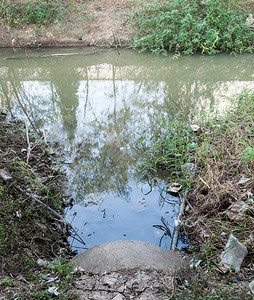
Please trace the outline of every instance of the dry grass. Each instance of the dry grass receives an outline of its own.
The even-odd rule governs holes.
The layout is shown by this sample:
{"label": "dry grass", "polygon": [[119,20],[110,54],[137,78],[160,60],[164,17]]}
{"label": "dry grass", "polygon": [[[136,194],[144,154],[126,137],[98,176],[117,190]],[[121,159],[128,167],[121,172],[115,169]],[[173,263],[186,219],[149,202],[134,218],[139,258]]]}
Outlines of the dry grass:
{"label": "dry grass", "polygon": [[67,248],[67,232],[63,232],[64,228],[50,211],[44,207],[40,206],[34,199],[36,197],[45,204],[58,211],[62,211],[61,206],[63,202],[59,181],[62,183],[62,179],[60,175],[54,168],[46,149],[42,147],[42,143],[36,143],[36,139],[30,136],[30,142],[33,146],[27,163],[27,140],[24,123],[15,121],[7,122],[4,116],[0,114],[0,168],[1,174],[4,169],[11,178],[7,179],[0,174],[0,196],[1,200],[0,211],[0,256],[1,270],[2,274],[31,273],[38,258],[51,258],[57,256],[61,248]]}
{"label": "dry grass", "polygon": [[[220,120],[210,121],[204,126],[199,138],[200,142],[199,149],[196,154],[196,159],[198,163],[198,178],[193,190],[189,195],[190,200],[194,209],[187,219],[188,223],[197,225],[185,229],[192,239],[194,245],[205,254],[206,258],[212,253],[214,260],[218,262],[218,255],[225,246],[227,240],[231,231],[241,242],[245,242],[248,247],[249,253],[244,261],[243,266],[248,271],[253,265],[254,242],[253,238],[254,226],[254,209],[252,199],[254,199],[254,159],[253,155],[254,143],[254,94],[247,94],[237,99],[237,105],[227,113],[224,120]],[[228,209],[231,205],[241,201],[249,205],[249,209],[241,216],[241,213],[235,215],[235,218],[229,215]],[[242,178],[248,178],[248,181],[240,183]],[[208,233],[208,237],[204,237],[204,231]],[[205,253],[208,248],[210,252]]]}

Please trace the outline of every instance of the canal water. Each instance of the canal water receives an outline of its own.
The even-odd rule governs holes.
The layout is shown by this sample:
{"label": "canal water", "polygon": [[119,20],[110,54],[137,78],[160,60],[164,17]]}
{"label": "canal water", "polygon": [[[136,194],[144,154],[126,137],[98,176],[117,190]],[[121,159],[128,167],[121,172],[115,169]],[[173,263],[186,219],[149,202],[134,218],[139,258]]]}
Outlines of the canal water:
{"label": "canal water", "polygon": [[[194,120],[199,110],[215,110],[221,113],[227,107],[230,97],[245,90],[254,88],[254,55],[233,56],[221,55],[211,57],[196,55],[190,57],[158,56],[145,53],[141,54],[131,50],[108,50],[88,48],[67,49],[51,49],[29,50],[26,55],[23,50],[0,49],[0,108],[19,118],[26,120],[45,133],[48,141],[52,141],[53,151],[58,154],[58,163],[66,172],[69,184],[69,192],[74,200],[74,205],[66,210],[66,219],[76,228],[79,235],[85,242],[85,246],[74,239],[70,241],[75,249],[80,251],[100,243],[118,240],[137,240],[154,243],[164,248],[170,248],[171,238],[155,225],[167,226],[173,233],[175,220],[179,207],[179,199],[166,193],[164,189],[166,182],[161,178],[149,182],[143,179],[140,173],[141,154],[137,151],[136,143],[143,135],[152,136],[157,129],[161,116],[183,117]],[[188,244],[186,237],[181,233],[178,245],[180,249]]]}

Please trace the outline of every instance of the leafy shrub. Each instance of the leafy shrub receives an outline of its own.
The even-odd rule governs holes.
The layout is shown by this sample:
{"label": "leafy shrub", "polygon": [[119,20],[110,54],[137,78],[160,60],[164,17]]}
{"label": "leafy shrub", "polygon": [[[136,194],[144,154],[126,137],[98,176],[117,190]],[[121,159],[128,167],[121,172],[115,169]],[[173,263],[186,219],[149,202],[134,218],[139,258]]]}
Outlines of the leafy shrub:
{"label": "leafy shrub", "polygon": [[58,18],[60,18],[62,13],[64,9],[64,5],[61,4],[59,0],[45,0],[33,2],[26,2],[26,3],[14,1],[3,0],[3,1],[0,5],[0,21],[4,22],[10,26],[18,25],[22,23],[39,25],[46,24],[50,24]]}
{"label": "leafy shrub", "polygon": [[254,33],[246,23],[248,13],[244,13],[235,1],[209,0],[186,0],[158,1],[156,0],[150,3],[145,3],[133,12],[132,17],[131,26],[134,27],[134,46],[146,50],[150,50],[155,53],[162,53],[166,54],[168,51],[181,52],[188,55],[199,51],[203,53],[214,54],[220,52],[229,52],[234,53],[249,52],[253,52],[254,46]]}

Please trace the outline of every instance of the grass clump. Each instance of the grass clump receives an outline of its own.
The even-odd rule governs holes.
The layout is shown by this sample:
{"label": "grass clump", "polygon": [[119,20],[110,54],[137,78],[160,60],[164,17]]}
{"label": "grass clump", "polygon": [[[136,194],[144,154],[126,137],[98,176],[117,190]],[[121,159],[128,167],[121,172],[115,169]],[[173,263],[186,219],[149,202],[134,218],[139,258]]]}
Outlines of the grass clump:
{"label": "grass clump", "polygon": [[177,53],[181,52],[188,55],[197,52],[212,54],[223,52],[235,53],[250,52],[252,53],[254,48],[254,32],[250,26],[246,23],[246,19],[250,11],[243,11],[237,1],[207,0],[202,1],[198,0],[183,0],[161,1],[156,0],[148,3],[143,3],[133,12],[131,25],[134,29],[134,46],[143,50],[150,50],[154,53],[161,53],[166,54],[172,51]]}
{"label": "grass clump", "polygon": [[166,173],[170,174],[169,179],[183,179],[184,175],[188,177],[185,166],[193,161],[194,157],[194,152],[197,145],[197,141],[195,133],[186,122],[169,117],[169,119],[165,120],[161,119],[160,124],[158,124],[158,130],[156,134],[149,138],[143,136],[137,144],[138,148],[143,154],[142,156],[141,171],[142,176],[146,177],[153,176],[158,176],[159,173]]}
{"label": "grass clump", "polygon": [[28,24],[44,25],[48,25],[56,20],[62,18],[63,13],[67,6],[60,0],[56,0],[28,1],[24,2],[15,0],[3,0],[0,6],[0,22],[12,27],[16,25],[19,25],[23,23]]}

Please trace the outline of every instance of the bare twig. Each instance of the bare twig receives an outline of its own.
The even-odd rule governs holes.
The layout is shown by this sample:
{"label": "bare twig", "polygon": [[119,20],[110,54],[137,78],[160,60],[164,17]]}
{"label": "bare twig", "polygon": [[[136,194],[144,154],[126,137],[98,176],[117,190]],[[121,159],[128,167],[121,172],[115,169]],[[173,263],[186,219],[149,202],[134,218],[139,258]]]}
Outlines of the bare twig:
{"label": "bare twig", "polygon": [[211,188],[207,182],[203,179],[201,178],[203,177],[198,176],[198,177],[202,183],[208,187],[210,190]]}
{"label": "bare twig", "polygon": [[177,244],[178,240],[179,231],[180,227],[181,219],[184,212],[185,205],[187,197],[187,191],[185,191],[183,195],[180,197],[181,201],[181,205],[180,206],[178,215],[175,221],[176,224],[174,229],[171,245],[170,249],[175,251],[176,249]]}
{"label": "bare twig", "polygon": [[29,136],[27,122],[25,121],[26,132],[27,144],[28,145],[27,150],[27,164],[28,164],[30,156],[31,150],[32,150],[31,145],[29,140]]}

